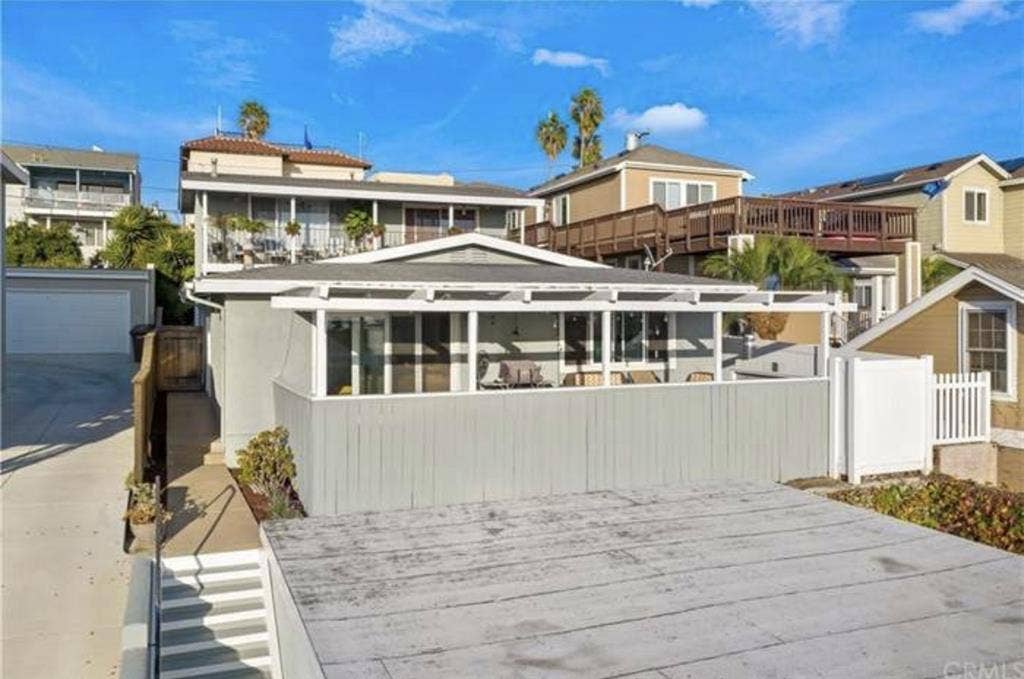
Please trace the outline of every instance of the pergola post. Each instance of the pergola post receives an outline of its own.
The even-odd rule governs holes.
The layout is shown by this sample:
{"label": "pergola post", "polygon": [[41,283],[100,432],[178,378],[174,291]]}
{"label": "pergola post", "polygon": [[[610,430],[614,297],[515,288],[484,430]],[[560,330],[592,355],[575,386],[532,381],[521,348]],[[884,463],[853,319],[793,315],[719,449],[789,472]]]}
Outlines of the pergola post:
{"label": "pergola post", "polygon": [[448,232],[451,233],[451,230],[454,226],[454,205],[449,203],[448,212]]}
{"label": "pergola post", "polygon": [[361,317],[354,317],[351,322],[352,339],[351,344],[352,349],[351,354],[351,391],[352,395],[359,395],[361,383],[361,355],[362,351],[361,342],[361,337],[362,321]]}
{"label": "pergola post", "polygon": [[469,379],[468,390],[472,392],[477,390],[479,378],[478,371],[478,337],[479,311],[472,310],[468,312],[468,332],[467,330],[468,350],[467,355]]}
{"label": "pergola post", "polygon": [[830,357],[831,316],[832,312],[822,312],[820,315],[820,332],[818,354],[818,360],[816,366],[818,376],[827,376]]}
{"label": "pergola post", "polygon": [[312,363],[313,369],[313,374],[311,382],[314,388],[314,395],[318,397],[326,396],[327,383],[327,346],[326,323],[326,310],[318,309],[315,315],[315,334],[314,338],[315,346]]}
{"label": "pergola post", "polygon": [[[293,195],[290,199],[290,204],[289,223],[296,221],[296,199]],[[295,236],[290,236],[289,238],[291,245],[290,259],[292,264],[296,263],[296,259]]]}
{"label": "pergola post", "polygon": [[715,382],[719,382],[723,380],[723,361],[722,338],[722,319],[723,315],[721,311],[713,312],[713,378]]}
{"label": "pergola post", "polygon": [[601,358],[602,366],[602,385],[609,386],[611,382],[611,317],[612,311],[601,311],[601,344],[602,354]]}
{"label": "pergola post", "polygon": [[391,324],[392,316],[390,313],[385,315],[384,320],[384,353],[383,376],[384,383],[383,388],[384,394],[391,394],[393,389],[392,383],[393,379],[392,355],[393,351],[391,332],[392,334]]}

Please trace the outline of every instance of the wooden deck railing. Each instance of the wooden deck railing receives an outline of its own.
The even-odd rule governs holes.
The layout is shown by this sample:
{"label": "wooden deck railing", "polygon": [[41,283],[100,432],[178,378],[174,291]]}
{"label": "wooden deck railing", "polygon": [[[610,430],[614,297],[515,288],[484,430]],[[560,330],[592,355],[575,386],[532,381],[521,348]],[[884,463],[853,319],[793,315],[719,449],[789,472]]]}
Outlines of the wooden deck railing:
{"label": "wooden deck railing", "polygon": [[604,256],[641,250],[646,245],[660,255],[670,248],[677,253],[697,253],[725,249],[730,235],[758,235],[795,236],[809,240],[818,250],[837,252],[880,253],[902,251],[903,243],[916,237],[916,212],[914,208],[847,203],[834,203],[772,198],[736,197],[665,211],[655,204],[558,226],[545,222],[526,226],[525,238],[527,244],[584,257],[599,259]]}

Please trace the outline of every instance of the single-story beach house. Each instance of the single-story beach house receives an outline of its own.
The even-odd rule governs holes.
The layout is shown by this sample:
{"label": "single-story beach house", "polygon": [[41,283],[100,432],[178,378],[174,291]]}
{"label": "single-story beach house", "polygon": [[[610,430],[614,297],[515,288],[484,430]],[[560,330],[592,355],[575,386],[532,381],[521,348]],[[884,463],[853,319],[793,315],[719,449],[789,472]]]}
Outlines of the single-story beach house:
{"label": "single-story beach house", "polygon": [[[222,442],[228,465],[253,434],[279,424],[289,427],[298,459],[300,493],[312,513],[413,504],[406,479],[369,493],[397,492],[396,497],[360,499],[360,491],[312,487],[343,472],[351,483],[369,473],[377,485],[386,473],[371,465],[401,464],[403,445],[420,450],[467,450],[512,459],[511,448],[529,448],[531,455],[593,443],[598,436],[623,454],[640,447],[660,455],[648,436],[665,436],[664,451],[679,441],[670,433],[685,415],[722,429],[706,440],[708,456],[743,422],[742,454],[771,460],[774,427],[803,428],[814,437],[827,436],[827,381],[812,376],[798,402],[786,402],[784,379],[765,380],[769,394],[752,388],[760,381],[733,382],[723,350],[723,315],[733,312],[808,312],[821,314],[821,335],[814,372],[823,377],[827,363],[830,315],[850,306],[831,292],[760,292],[752,286],[714,279],[616,268],[474,232],[323,261],[212,274],[195,280],[189,294],[200,302],[209,345],[207,387],[220,409]],[[639,396],[644,390],[704,385],[709,399],[721,384],[749,384],[741,403],[722,394],[721,406],[736,412],[729,417],[714,415],[712,402],[676,403],[670,390]],[[427,503],[479,498],[480,487],[462,480],[447,490],[431,487]],[[625,395],[614,418],[600,394]],[[778,438],[779,454],[790,454],[793,441],[789,435]],[[778,464],[766,462],[762,476],[778,478]],[[820,458],[811,451],[823,442],[807,440],[808,457]],[[354,466],[327,471],[339,459]],[[596,434],[599,425],[623,429]]]}

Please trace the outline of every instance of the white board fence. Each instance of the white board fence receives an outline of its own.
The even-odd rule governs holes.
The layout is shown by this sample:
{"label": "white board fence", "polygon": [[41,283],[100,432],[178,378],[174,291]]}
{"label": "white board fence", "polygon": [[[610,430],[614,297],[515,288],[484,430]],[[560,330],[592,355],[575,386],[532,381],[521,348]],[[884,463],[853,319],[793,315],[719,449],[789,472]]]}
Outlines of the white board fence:
{"label": "white board fence", "polygon": [[932,375],[933,431],[933,440],[935,444],[948,444],[990,441],[991,432],[990,395],[990,372],[978,373],[938,374]]}

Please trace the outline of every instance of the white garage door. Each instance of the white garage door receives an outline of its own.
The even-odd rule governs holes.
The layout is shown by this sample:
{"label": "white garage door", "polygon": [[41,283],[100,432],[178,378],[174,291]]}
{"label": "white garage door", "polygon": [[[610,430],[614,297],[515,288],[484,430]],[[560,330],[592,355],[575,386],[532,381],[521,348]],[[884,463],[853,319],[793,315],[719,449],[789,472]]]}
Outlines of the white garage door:
{"label": "white garage door", "polygon": [[11,353],[125,353],[129,352],[130,298],[128,291],[87,291],[7,290],[6,306],[7,351]]}

